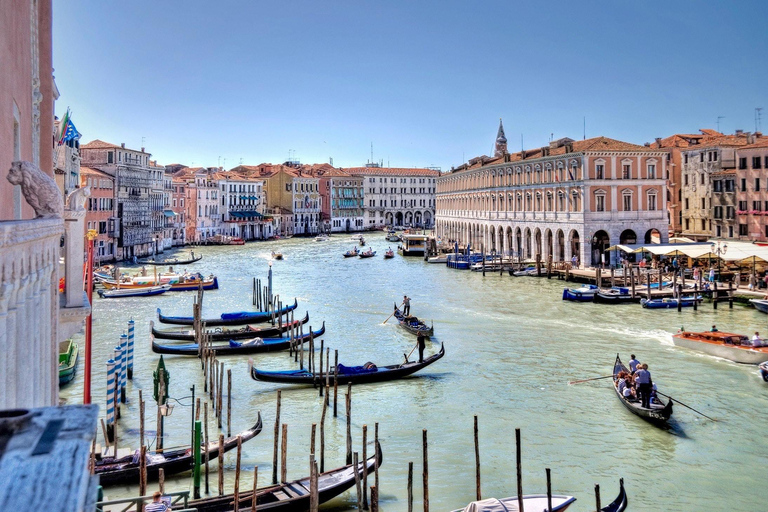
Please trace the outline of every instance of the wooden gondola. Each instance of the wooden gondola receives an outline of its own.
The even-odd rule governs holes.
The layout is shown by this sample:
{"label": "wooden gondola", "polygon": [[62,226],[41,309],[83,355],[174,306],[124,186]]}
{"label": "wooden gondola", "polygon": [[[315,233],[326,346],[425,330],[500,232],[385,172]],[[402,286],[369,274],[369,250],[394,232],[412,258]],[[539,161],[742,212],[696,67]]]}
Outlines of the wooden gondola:
{"label": "wooden gondola", "polygon": [[354,257],[358,256],[359,252],[359,251],[356,247],[355,249],[347,251],[348,252],[343,253],[343,257],[346,258]]}
{"label": "wooden gondola", "polygon": [[[257,509],[261,511],[280,512],[305,512],[310,509],[310,481],[309,476],[301,479],[290,482],[257,489],[256,494]],[[317,478],[318,488],[319,504],[323,504],[338,496],[355,485],[355,472],[361,480],[364,474],[371,474],[383,461],[381,446],[377,442],[375,455],[370,457],[367,461],[360,461],[356,467],[352,464],[319,474]],[[235,507],[233,494],[188,501],[187,507],[195,509],[199,512],[228,512],[233,510],[250,511],[253,499],[253,493],[242,489],[239,495],[239,505]]]}
{"label": "wooden gondola", "polygon": [[624,512],[628,505],[628,501],[626,491],[625,491],[623,478],[620,478],[620,487],[619,494],[610,504],[606,506],[601,508],[601,512]]}
{"label": "wooden gondola", "polygon": [[368,258],[375,257],[377,251],[369,250],[368,251],[360,252],[358,256],[360,257],[358,258]]}
{"label": "wooden gondola", "polygon": [[[104,458],[95,462],[95,473],[100,479],[100,484],[104,486],[113,485],[139,485],[139,459],[136,453],[120,458]],[[148,453],[147,458],[146,471],[148,480],[157,480],[159,473],[162,468],[166,477],[170,475],[187,471],[193,468],[194,460],[194,454],[191,447],[184,447],[180,448],[164,450],[162,454]],[[258,435],[262,429],[262,419],[259,411],[256,425],[238,434],[244,443]],[[237,447],[237,435],[224,440],[223,451],[226,452]],[[219,450],[218,442],[212,442],[208,444],[209,459],[213,460],[218,456]],[[204,446],[202,452],[204,457],[206,447]]]}
{"label": "wooden gondola", "polygon": [[194,263],[201,260],[204,256],[200,255],[197,257],[192,257],[186,260],[168,259],[160,261],[156,261],[152,259],[148,260],[140,260],[138,263],[142,265],[165,266],[184,265]]}
{"label": "wooden gondola", "polygon": [[[222,313],[219,318],[212,318],[202,319],[202,322],[208,327],[212,327],[230,325],[235,325],[254,324],[266,322],[272,320],[272,313],[259,311],[255,312],[243,311],[242,312]],[[194,317],[174,316],[163,316],[159,307],[157,310],[159,321],[166,324],[185,325],[194,325]],[[276,311],[276,316],[284,315],[297,308],[297,302],[296,298],[294,304],[286,306]]]}
{"label": "wooden gondola", "polygon": [[[487,498],[483,500],[472,502],[463,508],[452,512],[498,512],[503,511],[516,512],[519,510],[518,499],[518,495],[504,498]],[[522,495],[524,510],[529,511],[548,511],[548,498],[546,494]],[[572,496],[552,494],[551,499],[552,507],[550,512],[564,512],[577,499]]]}
{"label": "wooden gondola", "polygon": [[395,303],[394,308],[394,316],[402,327],[408,331],[418,336],[419,335],[429,337],[433,336],[434,332],[433,326],[427,327],[425,323],[414,316],[405,317]]}
{"label": "wooden gondola", "polygon": [[673,411],[673,403],[670,399],[666,404],[658,397],[654,398],[650,408],[643,408],[640,399],[626,398],[619,392],[618,385],[618,374],[622,371],[631,373],[629,369],[624,365],[617,353],[613,371],[613,385],[614,391],[621,402],[627,409],[649,422],[658,425],[665,425],[671,416]]}
{"label": "wooden gondola", "polygon": [[[275,338],[255,338],[248,340],[239,341],[231,340],[227,343],[215,343],[208,347],[211,351],[218,355],[249,354],[284,350],[288,349],[291,343],[291,338],[287,337],[279,337]],[[152,351],[160,354],[189,355],[197,356],[199,348],[196,343],[163,345],[159,344],[152,337]],[[310,334],[308,333],[301,337],[294,338],[293,343],[307,343],[310,339]],[[322,327],[312,333],[312,337],[316,338],[325,334],[325,324],[323,323]]]}
{"label": "wooden gondola", "polygon": [[[295,320],[292,325],[289,321],[281,326],[275,326],[264,328],[256,328],[249,325],[237,329],[217,328],[206,331],[210,336],[213,341],[225,341],[237,339],[244,339],[258,337],[273,337],[278,336],[290,330],[291,325],[299,326],[308,322],[309,318],[308,312],[303,319]],[[154,326],[154,321],[150,321],[151,332],[154,337],[158,339],[164,339],[180,341],[194,341],[195,337],[193,328],[180,328],[164,330],[157,330]]]}
{"label": "wooden gondola", "polygon": [[[339,384],[357,384],[370,383],[394,380],[413,374],[443,357],[445,353],[444,347],[442,344],[439,352],[427,358],[421,363],[415,361],[399,364],[380,367],[346,367],[342,365],[338,365],[337,379]],[[255,380],[269,382],[289,384],[313,384],[318,377],[311,372],[306,370],[266,371],[251,367],[251,377]]]}

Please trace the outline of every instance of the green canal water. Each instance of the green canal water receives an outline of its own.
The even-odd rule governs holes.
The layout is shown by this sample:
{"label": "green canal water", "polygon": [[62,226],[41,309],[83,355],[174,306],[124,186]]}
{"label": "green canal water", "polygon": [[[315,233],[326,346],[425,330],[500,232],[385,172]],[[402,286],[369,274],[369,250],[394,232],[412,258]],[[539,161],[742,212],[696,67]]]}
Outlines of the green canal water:
{"label": "green canal water", "polygon": [[[446,357],[411,379],[353,388],[352,424],[354,450],[361,451],[362,425],[368,425],[370,439],[378,421],[384,457],[380,472],[380,502],[382,511],[406,511],[408,461],[414,461],[414,507],[421,508],[422,428],[429,431],[429,495],[432,511],[458,509],[474,498],[473,414],[479,417],[483,497],[515,495],[515,427],[522,430],[523,492],[546,492],[545,468],[551,468],[553,492],[577,496],[572,511],[594,511],[594,484],[600,484],[603,505],[617,494],[619,477],[624,477],[631,510],[713,510],[750,511],[765,510],[768,390],[753,366],[739,365],[672,346],[671,334],[681,327],[701,331],[716,323],[721,330],[748,333],[767,330],[766,316],[742,306],[714,311],[709,303],[698,310],[644,311],[639,305],[611,306],[562,302],[563,281],[480,274],[427,264],[417,258],[381,258],[388,244],[380,232],[367,237],[378,257],[366,260],[341,258],[354,243],[345,235],[336,235],[327,243],[304,239],[196,249],[205,259],[188,268],[218,275],[221,289],[205,293],[204,316],[251,308],[252,277],[266,278],[271,250],[282,250],[286,259],[274,262],[274,291],[285,301],[298,297],[297,317],[308,310],[314,330],[326,321],[325,345],[339,351],[341,362],[350,366],[372,361],[380,365],[398,363],[416,340],[393,321],[382,323],[405,293],[412,297],[412,313],[435,324],[435,337],[426,345],[429,354],[445,343]],[[238,432],[252,425],[260,409],[264,422],[263,433],[243,446],[243,488],[251,487],[253,467],[259,465],[259,486],[270,483],[276,390],[282,389],[282,422],[289,425],[287,471],[289,480],[307,476],[311,425],[320,422],[322,403],[315,389],[254,382],[248,375],[248,356],[223,358],[232,375],[232,431]],[[105,406],[106,361],[131,317],[136,321],[135,373],[119,425],[120,446],[138,447],[138,389],[144,389],[149,437],[152,441],[156,412],[151,396],[152,374],[159,357],[150,351],[149,324],[159,306],[166,314],[191,315],[194,293],[169,293],[154,298],[94,299],[94,402]],[[613,393],[609,379],[568,386],[567,381],[610,374],[617,352],[627,361],[631,352],[648,365],[660,390],[719,420],[713,423],[678,404],[670,431],[653,427],[625,410]],[[167,356],[171,397],[186,397],[193,383],[202,396],[203,376],[197,359]],[[345,456],[344,398],[340,391],[339,418],[326,418],[326,470],[343,465]],[[165,423],[165,447],[189,443],[191,409],[177,406]],[[286,353],[254,355],[256,366],[267,369],[291,369],[297,367]],[[60,393],[69,404],[82,401],[82,363],[75,381]],[[323,510],[352,510],[356,504],[353,490],[325,505]],[[187,474],[167,479],[168,490],[191,490],[191,477]],[[233,489],[235,453],[225,455],[225,491]],[[137,495],[136,487],[106,488],[108,498]],[[211,490],[216,490],[215,463],[211,467]]]}

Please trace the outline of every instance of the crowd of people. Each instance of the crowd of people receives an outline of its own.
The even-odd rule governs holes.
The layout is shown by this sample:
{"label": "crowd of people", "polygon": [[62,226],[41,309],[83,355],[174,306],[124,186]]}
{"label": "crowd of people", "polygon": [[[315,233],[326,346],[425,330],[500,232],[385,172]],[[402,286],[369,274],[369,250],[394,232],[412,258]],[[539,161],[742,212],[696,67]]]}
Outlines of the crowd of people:
{"label": "crowd of people", "polygon": [[640,363],[632,353],[629,363],[630,371],[620,371],[617,376],[617,389],[622,396],[630,400],[640,400],[642,407],[649,408],[656,400],[656,386],[652,381],[650,372],[646,363]]}

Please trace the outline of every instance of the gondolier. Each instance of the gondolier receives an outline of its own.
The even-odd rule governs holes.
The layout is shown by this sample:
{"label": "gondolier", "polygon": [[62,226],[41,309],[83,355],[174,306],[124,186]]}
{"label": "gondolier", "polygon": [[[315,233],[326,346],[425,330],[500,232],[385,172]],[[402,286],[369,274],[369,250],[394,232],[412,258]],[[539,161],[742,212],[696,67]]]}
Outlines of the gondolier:
{"label": "gondolier", "polygon": [[418,335],[417,338],[417,343],[419,354],[419,363],[423,363],[424,361],[425,338],[423,335]]}
{"label": "gondolier", "polygon": [[410,316],[410,301],[411,299],[405,295],[404,294],[403,305],[403,315],[407,317],[408,316]]}
{"label": "gondolier", "polygon": [[650,408],[650,400],[652,387],[651,374],[647,369],[648,365],[644,363],[639,365],[637,370],[634,374],[634,380],[636,384],[637,393],[644,408]]}

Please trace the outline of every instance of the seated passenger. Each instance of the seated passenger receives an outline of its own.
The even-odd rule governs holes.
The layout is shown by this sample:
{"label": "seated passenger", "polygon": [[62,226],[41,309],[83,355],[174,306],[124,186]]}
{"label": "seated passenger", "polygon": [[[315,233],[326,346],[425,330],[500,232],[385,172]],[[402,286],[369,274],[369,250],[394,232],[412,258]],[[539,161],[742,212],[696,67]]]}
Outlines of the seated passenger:
{"label": "seated passenger", "polygon": [[634,399],[634,390],[628,386],[626,386],[623,391],[623,396],[628,399]]}
{"label": "seated passenger", "polygon": [[751,342],[752,340],[752,346],[755,347],[761,347],[763,344],[762,340],[760,337],[759,332],[756,331],[753,336]]}

